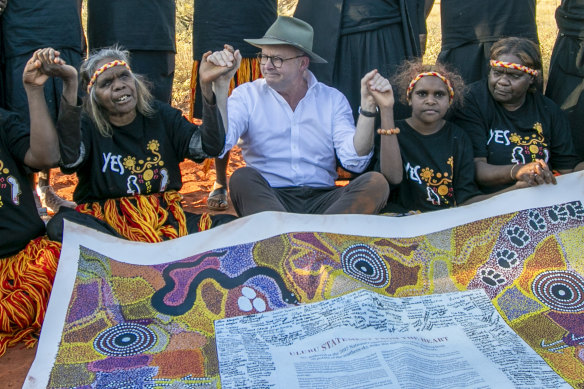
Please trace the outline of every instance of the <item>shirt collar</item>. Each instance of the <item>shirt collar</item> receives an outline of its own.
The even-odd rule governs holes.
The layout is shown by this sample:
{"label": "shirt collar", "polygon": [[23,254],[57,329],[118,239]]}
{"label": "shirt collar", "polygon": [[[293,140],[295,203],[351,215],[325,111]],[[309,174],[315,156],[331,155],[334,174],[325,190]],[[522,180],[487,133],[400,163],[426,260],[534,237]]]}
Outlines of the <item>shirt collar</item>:
{"label": "shirt collar", "polygon": [[315,86],[318,82],[316,78],[313,73],[309,70],[308,69],[305,71],[304,78],[307,81],[308,89],[309,90]]}

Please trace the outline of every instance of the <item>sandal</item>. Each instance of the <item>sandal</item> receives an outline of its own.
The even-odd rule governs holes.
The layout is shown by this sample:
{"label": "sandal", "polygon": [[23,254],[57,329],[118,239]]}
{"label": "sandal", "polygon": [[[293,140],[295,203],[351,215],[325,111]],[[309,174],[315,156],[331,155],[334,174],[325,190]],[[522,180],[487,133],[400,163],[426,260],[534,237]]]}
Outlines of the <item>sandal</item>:
{"label": "sandal", "polygon": [[209,193],[207,200],[207,207],[211,210],[218,211],[222,211],[226,210],[229,206],[227,198],[227,189],[224,187],[215,189]]}

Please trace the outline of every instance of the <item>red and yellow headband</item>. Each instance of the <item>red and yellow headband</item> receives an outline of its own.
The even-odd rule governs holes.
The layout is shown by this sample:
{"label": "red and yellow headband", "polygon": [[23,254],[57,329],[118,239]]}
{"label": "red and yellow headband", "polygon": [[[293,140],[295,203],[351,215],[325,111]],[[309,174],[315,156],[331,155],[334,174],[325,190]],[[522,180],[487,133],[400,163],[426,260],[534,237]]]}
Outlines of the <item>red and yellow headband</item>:
{"label": "red and yellow headband", "polygon": [[416,83],[422,78],[428,76],[432,76],[437,77],[443,81],[446,85],[448,89],[449,93],[449,101],[452,102],[454,95],[454,90],[450,81],[444,76],[437,72],[424,72],[417,75],[410,83],[408,87],[406,92],[406,96],[409,102],[411,93]]}
{"label": "red and yellow headband", "polygon": [[96,70],[92,76],[88,84],[87,88],[87,92],[90,93],[91,89],[99,75],[100,75],[107,70],[113,67],[118,66],[123,66],[127,68],[127,69],[131,71],[130,67],[129,66],[125,61],[121,60],[115,60],[105,64]]}
{"label": "red and yellow headband", "polygon": [[538,71],[534,69],[527,67],[527,66],[509,62],[498,61],[494,60],[490,60],[490,66],[493,67],[500,67],[518,70],[533,76],[537,78],[538,72]]}

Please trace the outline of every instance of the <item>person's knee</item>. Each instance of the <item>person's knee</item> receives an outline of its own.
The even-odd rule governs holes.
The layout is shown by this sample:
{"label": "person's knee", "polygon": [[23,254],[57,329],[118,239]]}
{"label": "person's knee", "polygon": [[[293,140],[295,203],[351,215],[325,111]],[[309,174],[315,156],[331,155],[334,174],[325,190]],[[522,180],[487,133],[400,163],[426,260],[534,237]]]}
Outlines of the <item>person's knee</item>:
{"label": "person's knee", "polygon": [[258,171],[250,167],[242,167],[234,171],[230,178],[229,183],[229,188],[230,192],[236,191],[240,188],[244,188],[250,181],[258,179],[257,178],[259,174],[261,176]]}
{"label": "person's knee", "polygon": [[366,183],[367,189],[373,193],[379,194],[380,198],[387,199],[390,191],[389,184],[387,180],[381,173],[377,172],[368,172],[363,175],[367,178]]}
{"label": "person's knee", "polygon": [[381,173],[377,172],[368,172],[361,176],[365,182],[363,183],[365,191],[370,199],[372,201],[377,204],[375,213],[379,212],[386,204],[389,197],[390,189],[389,184],[387,180]]}
{"label": "person's knee", "polygon": [[63,238],[63,228],[64,220],[71,216],[69,212],[78,212],[69,208],[63,207],[51,218],[47,224],[46,229],[48,238],[54,241],[62,242]]}
{"label": "person's knee", "polygon": [[377,214],[386,205],[389,195],[389,184],[383,175],[377,172],[367,172],[359,176],[353,180],[345,187],[343,196],[345,200],[340,209],[332,207],[333,212],[329,209],[330,213],[344,213],[367,214]]}
{"label": "person's knee", "polygon": [[78,224],[118,238],[125,238],[118,233],[115,229],[106,222],[98,219],[91,215],[82,213],[72,208],[65,207],[61,207],[58,212],[54,215],[48,223],[46,228],[48,237],[52,240],[62,242],[63,238],[64,220]]}

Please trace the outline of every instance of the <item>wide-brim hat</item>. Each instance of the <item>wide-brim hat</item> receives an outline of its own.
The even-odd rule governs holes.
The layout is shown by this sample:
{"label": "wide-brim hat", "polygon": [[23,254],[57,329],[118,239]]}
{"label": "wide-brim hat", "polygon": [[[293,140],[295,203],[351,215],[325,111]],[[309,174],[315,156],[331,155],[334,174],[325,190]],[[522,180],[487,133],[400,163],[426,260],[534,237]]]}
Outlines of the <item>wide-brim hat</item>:
{"label": "wide-brim hat", "polygon": [[244,41],[254,46],[259,47],[270,45],[290,45],[299,49],[306,53],[314,63],[327,63],[327,61],[312,51],[314,34],[312,26],[306,22],[297,18],[285,16],[278,16],[275,22],[271,25],[262,38],[258,39],[244,39]]}

